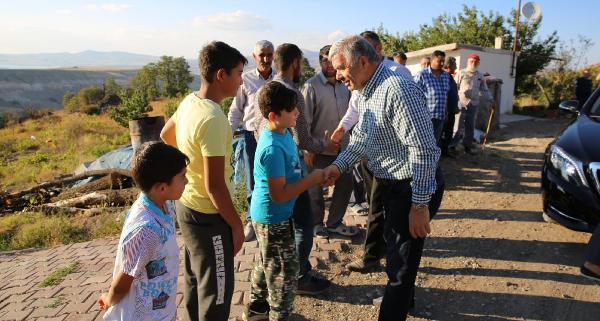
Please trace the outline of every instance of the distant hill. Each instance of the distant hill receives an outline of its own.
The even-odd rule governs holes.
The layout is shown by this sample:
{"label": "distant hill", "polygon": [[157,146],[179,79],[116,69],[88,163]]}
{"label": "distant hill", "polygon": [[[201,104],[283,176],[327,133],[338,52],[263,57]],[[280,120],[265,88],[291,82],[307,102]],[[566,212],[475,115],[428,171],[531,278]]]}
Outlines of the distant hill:
{"label": "distant hill", "polygon": [[[136,74],[138,69],[149,63],[158,61],[160,57],[123,52],[101,52],[89,50],[77,53],[0,54],[0,112],[7,111],[17,111],[29,108],[43,108],[62,109],[62,98],[67,91],[76,92],[85,86],[102,86],[107,77],[112,77],[121,85],[126,85],[131,78]],[[195,77],[189,88],[195,89],[199,87],[199,69],[196,59],[187,59],[191,72]],[[304,50],[305,55],[311,65],[318,71],[318,52]],[[255,68],[254,60],[249,55],[246,70]]]}

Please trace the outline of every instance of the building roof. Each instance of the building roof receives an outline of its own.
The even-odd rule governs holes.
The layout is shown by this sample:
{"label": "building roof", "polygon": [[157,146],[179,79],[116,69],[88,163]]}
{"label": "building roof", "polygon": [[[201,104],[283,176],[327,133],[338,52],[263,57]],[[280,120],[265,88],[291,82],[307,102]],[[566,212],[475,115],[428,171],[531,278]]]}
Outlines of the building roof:
{"label": "building roof", "polygon": [[443,51],[447,53],[453,51],[461,49],[465,49],[483,52],[493,53],[498,54],[511,55],[512,51],[509,50],[492,48],[466,44],[458,43],[452,43],[426,48],[419,50],[406,53],[407,58],[426,56],[430,55],[436,50]]}

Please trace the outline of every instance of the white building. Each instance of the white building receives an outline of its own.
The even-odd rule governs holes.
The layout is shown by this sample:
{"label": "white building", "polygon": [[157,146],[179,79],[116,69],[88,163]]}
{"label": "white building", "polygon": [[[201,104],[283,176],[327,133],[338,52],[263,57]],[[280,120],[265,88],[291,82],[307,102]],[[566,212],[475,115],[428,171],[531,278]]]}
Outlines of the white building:
{"label": "white building", "polygon": [[[420,62],[422,57],[429,56],[436,50],[440,50],[445,52],[446,58],[453,57],[456,59],[458,70],[466,68],[468,56],[473,53],[477,54],[481,58],[479,69],[483,74],[489,73],[493,77],[498,78],[502,80],[502,85],[499,114],[512,113],[515,82],[514,76],[510,76],[512,56],[512,52],[508,50],[476,46],[457,43],[452,43],[423,49],[416,51],[406,53],[407,59],[406,67],[410,70],[413,75],[421,69]],[[497,43],[497,47],[501,47],[501,43]]]}

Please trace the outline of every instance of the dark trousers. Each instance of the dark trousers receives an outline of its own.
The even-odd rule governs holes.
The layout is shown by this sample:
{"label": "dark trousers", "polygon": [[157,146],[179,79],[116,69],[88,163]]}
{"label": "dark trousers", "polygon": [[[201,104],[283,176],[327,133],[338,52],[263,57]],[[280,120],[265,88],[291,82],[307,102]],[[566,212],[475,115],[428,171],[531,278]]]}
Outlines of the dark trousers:
{"label": "dark trousers", "polygon": [[454,113],[450,112],[446,117],[442,133],[441,144],[441,149],[447,153],[448,149],[453,137],[454,125],[456,116]]}
{"label": "dark trousers", "polygon": [[365,262],[370,261],[377,261],[384,257],[386,248],[386,243],[384,237],[384,226],[383,203],[381,197],[381,193],[373,193],[373,191],[378,189],[378,184],[374,181],[373,174],[367,167],[367,160],[362,160],[359,164],[359,168],[364,181],[369,208],[366,235],[363,246],[363,259]]}
{"label": "dark trousers", "polygon": [[[325,221],[325,204],[322,187],[318,185],[312,187],[308,190],[311,200],[311,204],[314,216],[314,225],[320,225],[324,223],[327,228],[335,228],[341,224],[345,215],[346,211],[352,191],[352,174],[349,172],[343,172],[334,184],[334,189],[328,213],[327,219]],[[323,169],[335,162],[336,156],[318,154],[315,156],[314,169]]]}
{"label": "dark trousers", "polygon": [[308,259],[313,245],[313,238],[314,216],[311,206],[310,196],[306,190],[298,197],[294,206],[292,219],[294,224],[296,249],[298,254],[299,270],[298,276],[300,282],[304,276],[307,276],[312,267],[311,266]]}
{"label": "dark trousers", "polygon": [[593,233],[588,244],[585,255],[585,260],[591,263],[596,265],[600,265],[600,224],[598,224]]}
{"label": "dark trousers", "polygon": [[229,226],[219,214],[203,214],[188,208],[180,202],[176,202],[176,208],[177,218],[184,241],[184,279],[183,302],[185,309],[182,320],[191,321],[226,321],[229,317],[231,301],[234,288],[233,248],[231,230]]}
{"label": "dark trousers", "polygon": [[431,120],[432,122],[434,134],[435,140],[436,138],[436,143],[438,146],[439,147],[442,134],[444,127],[444,119],[440,119],[432,118]]}
{"label": "dark trousers", "polygon": [[[374,194],[383,201],[385,222],[384,229],[384,234],[387,246],[386,257],[386,272],[388,279],[380,309],[379,321],[391,321],[406,320],[409,306],[413,298],[415,282],[424,244],[424,238],[413,239],[409,231],[409,214],[412,203],[411,197],[412,193],[410,180],[392,180],[374,179],[379,185]],[[439,208],[443,196],[444,188],[442,184],[433,195],[429,204],[430,218],[434,216]]]}
{"label": "dark trousers", "polygon": [[246,185],[248,208],[246,218],[249,222],[251,219],[250,207],[251,203],[251,198],[254,186],[254,173],[253,175],[255,153],[257,145],[256,140],[254,136],[254,132],[248,131],[244,131],[244,149],[243,153],[244,169],[246,181]]}

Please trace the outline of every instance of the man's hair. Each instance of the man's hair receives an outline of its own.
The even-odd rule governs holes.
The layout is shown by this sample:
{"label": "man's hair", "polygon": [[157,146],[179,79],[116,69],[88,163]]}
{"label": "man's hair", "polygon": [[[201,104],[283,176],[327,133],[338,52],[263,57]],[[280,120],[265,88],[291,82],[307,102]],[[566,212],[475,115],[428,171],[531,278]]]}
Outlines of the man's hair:
{"label": "man's hair", "polygon": [[270,81],[264,85],[260,90],[257,97],[260,110],[264,118],[268,118],[268,114],[272,111],[279,116],[282,110],[289,112],[293,111],[297,107],[298,98],[296,92],[288,88],[280,82],[274,81]]}
{"label": "man's hair", "polygon": [[358,61],[360,56],[366,56],[371,63],[378,63],[380,59],[375,50],[367,40],[361,36],[352,35],[354,36],[349,36],[342,39],[333,44],[329,52],[329,58],[331,59],[335,56],[339,54],[343,56],[346,60],[346,61],[352,65],[356,64]]}
{"label": "man's hair", "polygon": [[216,72],[220,69],[224,69],[229,75],[233,69],[241,63],[245,64],[247,63],[247,59],[236,49],[223,42],[217,41],[213,41],[201,49],[199,56],[199,67],[202,80],[211,83]]}
{"label": "man's hair", "polygon": [[381,44],[381,41],[377,33],[376,33],[372,31],[365,31],[361,33],[360,36],[366,39],[369,39],[374,41],[377,43]]}
{"label": "man's hair", "polygon": [[393,54],[393,57],[399,57],[403,60],[407,60],[407,57],[405,53],[401,51],[398,51]]}
{"label": "man's hair", "polygon": [[444,68],[450,68],[450,66],[454,65],[456,68],[456,58],[454,57],[448,57],[445,63]]}
{"label": "man's hair", "polygon": [[270,41],[266,40],[259,40],[255,45],[255,49],[257,48],[259,49],[270,48],[274,49],[274,45]]}
{"label": "man's hair", "polygon": [[132,161],[132,176],[137,187],[146,193],[150,191],[155,184],[162,183],[170,184],[173,178],[185,168],[189,162],[189,158],[179,150],[162,142],[147,142],[139,146],[135,151]]}
{"label": "man's hair", "polygon": [[445,52],[438,50],[434,50],[431,56],[432,57],[444,57],[446,56]]}
{"label": "man's hair", "polygon": [[323,47],[322,47],[319,52],[319,61],[322,61],[322,58],[327,57],[331,47],[331,45],[327,45]]}
{"label": "man's hair", "polygon": [[289,69],[293,62],[297,59],[302,58],[303,54],[299,47],[293,44],[285,43],[278,46],[275,52],[274,59],[277,71],[285,71]]}

